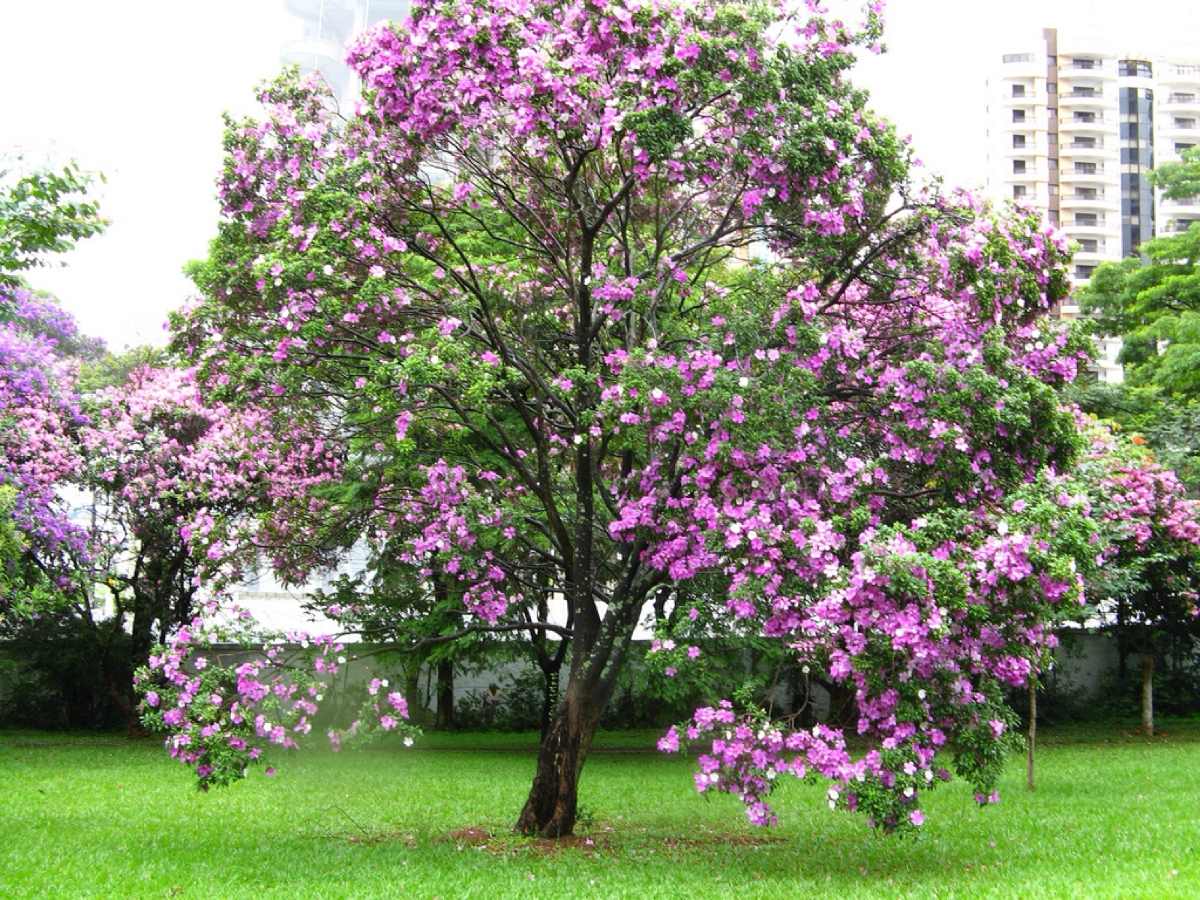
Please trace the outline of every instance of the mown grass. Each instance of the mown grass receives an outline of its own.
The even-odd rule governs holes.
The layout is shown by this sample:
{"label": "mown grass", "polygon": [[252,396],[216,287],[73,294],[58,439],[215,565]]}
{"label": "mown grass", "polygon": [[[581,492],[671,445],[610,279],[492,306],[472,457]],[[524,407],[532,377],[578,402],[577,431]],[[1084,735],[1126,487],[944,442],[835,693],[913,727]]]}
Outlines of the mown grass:
{"label": "mown grass", "polygon": [[198,794],[184,770],[165,758],[157,741],[23,732],[0,732],[0,897],[611,897],[894,897],[1200,897],[1200,721],[1165,723],[1165,736],[1147,741],[1116,725],[1044,734],[1036,793],[1024,791],[1022,760],[1014,759],[1002,788],[1003,804],[981,811],[972,805],[967,786],[953,783],[927,798],[928,821],[919,838],[904,840],[873,835],[858,817],[826,810],[821,789],[791,782],[776,795],[782,825],[767,832],[748,827],[735,799],[698,797],[691,790],[689,760],[625,751],[650,746],[651,732],[603,734],[585,772],[581,796],[586,826],[575,846],[555,847],[514,837],[508,833],[532,774],[532,735],[429,735],[416,750],[382,747],[337,755],[317,753],[287,757],[273,780],[260,774],[228,790]]}

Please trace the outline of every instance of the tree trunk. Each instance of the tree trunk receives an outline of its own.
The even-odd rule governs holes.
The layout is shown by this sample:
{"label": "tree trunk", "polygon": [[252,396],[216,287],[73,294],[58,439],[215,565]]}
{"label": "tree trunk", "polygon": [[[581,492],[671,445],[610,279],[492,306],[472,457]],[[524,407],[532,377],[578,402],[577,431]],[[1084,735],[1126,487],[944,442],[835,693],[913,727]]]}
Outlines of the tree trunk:
{"label": "tree trunk", "polygon": [[408,700],[411,719],[418,724],[428,724],[428,718],[426,706],[420,688],[421,657],[411,654],[404,662],[404,695]]}
{"label": "tree trunk", "polygon": [[1118,683],[1123,689],[1126,683],[1127,673],[1127,660],[1129,653],[1129,649],[1125,626],[1127,616],[1125,600],[1119,600],[1117,605],[1116,616],[1117,625],[1116,634],[1118,658]]}
{"label": "tree trunk", "polygon": [[579,777],[598,724],[601,705],[594,704],[579,683],[570,683],[565,696],[541,741],[536,772],[528,798],[515,826],[516,831],[526,835],[555,838],[572,835],[577,815],[577,793]]}
{"label": "tree trunk", "polygon": [[1143,653],[1141,663],[1141,699],[1142,729],[1147,736],[1153,736],[1154,732],[1153,699],[1153,678],[1155,661],[1153,652],[1148,650]]}
{"label": "tree trunk", "polygon": [[558,701],[559,670],[556,668],[543,670],[543,699],[540,729],[543,740],[548,732],[551,724],[553,712]]}
{"label": "tree trunk", "polygon": [[437,670],[437,711],[436,728],[447,730],[454,728],[454,679],[453,662],[449,660],[443,660],[438,663]]}
{"label": "tree trunk", "polygon": [[1031,791],[1035,790],[1035,752],[1037,721],[1037,680],[1031,675],[1029,680],[1028,691],[1029,718],[1028,722],[1027,745],[1027,789]]}

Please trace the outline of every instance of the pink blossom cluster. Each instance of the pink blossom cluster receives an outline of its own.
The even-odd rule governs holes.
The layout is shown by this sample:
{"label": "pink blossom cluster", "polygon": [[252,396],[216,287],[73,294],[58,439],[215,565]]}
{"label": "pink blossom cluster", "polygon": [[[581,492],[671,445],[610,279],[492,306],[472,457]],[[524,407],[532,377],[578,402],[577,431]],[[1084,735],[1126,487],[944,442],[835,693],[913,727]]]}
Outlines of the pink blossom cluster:
{"label": "pink blossom cluster", "polygon": [[63,343],[76,335],[73,319],[53,303],[21,289],[0,289],[0,483],[16,488],[15,518],[17,526],[45,561],[52,562],[66,556],[85,559],[86,539],[83,529],[72,521],[60,487],[81,473],[84,464],[74,434],[85,421],[76,389],[78,361],[62,355]]}
{"label": "pink blossom cluster", "polygon": [[[207,603],[204,616],[177,631],[134,678],[142,697],[143,722],[154,729],[167,732],[166,746],[171,756],[194,770],[201,789],[244,778],[250,765],[264,760],[270,749],[296,749],[313,728],[313,720],[326,696],[336,689],[335,677],[348,665],[348,647],[332,636],[312,636],[297,632],[264,644],[255,642],[256,627],[247,613],[222,600]],[[327,738],[336,751],[348,739],[362,739],[381,732],[399,733],[410,747],[417,730],[408,723],[408,704],[399,692],[387,691],[388,681],[375,678],[368,683],[366,700],[348,729],[328,729]],[[209,658],[216,640],[240,639],[244,649],[224,652],[233,659]]]}

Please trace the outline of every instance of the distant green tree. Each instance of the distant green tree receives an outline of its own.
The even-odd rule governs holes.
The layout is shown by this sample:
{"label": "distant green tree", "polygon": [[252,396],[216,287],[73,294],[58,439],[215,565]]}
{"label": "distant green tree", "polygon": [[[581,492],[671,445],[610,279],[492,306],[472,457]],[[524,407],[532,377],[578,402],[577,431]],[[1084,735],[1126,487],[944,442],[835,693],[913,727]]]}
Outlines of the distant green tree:
{"label": "distant green tree", "polygon": [[[1122,336],[1124,344],[1119,360],[1125,366],[1126,384],[1121,387],[1094,385],[1078,389],[1075,398],[1085,410],[1118,423],[1127,431],[1144,433],[1164,464],[1174,469],[1194,491],[1200,483],[1200,223],[1194,223],[1185,231],[1160,236],[1139,246],[1141,256],[1100,265],[1078,299],[1093,333]],[[1154,183],[1168,199],[1180,200],[1200,194],[1200,150],[1186,150],[1181,161],[1164,164],[1151,174]]]}
{"label": "distant green tree", "polygon": [[12,169],[0,168],[0,286],[14,287],[22,283],[18,273],[28,269],[48,265],[45,255],[71,250],[77,241],[101,233],[108,223],[100,216],[98,203],[88,195],[95,177],[70,164],[58,171],[46,169],[15,177]]}
{"label": "distant green tree", "polygon": [[1200,195],[1200,147],[1193,147],[1184,151],[1180,161],[1164,163],[1150,174],[1154,185],[1163,190],[1165,198],[1176,200],[1191,198]]}

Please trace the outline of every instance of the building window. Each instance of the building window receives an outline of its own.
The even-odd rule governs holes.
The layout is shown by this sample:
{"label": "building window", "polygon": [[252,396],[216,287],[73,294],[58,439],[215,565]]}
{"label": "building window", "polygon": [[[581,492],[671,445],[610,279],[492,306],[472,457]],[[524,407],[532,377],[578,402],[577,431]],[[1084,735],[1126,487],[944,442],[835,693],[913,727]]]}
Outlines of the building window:
{"label": "building window", "polygon": [[1082,162],[1076,161],[1074,164],[1074,172],[1078,174],[1097,174],[1097,164],[1093,162]]}
{"label": "building window", "polygon": [[1080,252],[1093,253],[1098,252],[1098,240],[1093,238],[1085,238],[1079,240],[1080,248]]}
{"label": "building window", "polygon": [[1026,136],[1022,134],[1014,134],[1012,140],[1012,146],[1015,148],[1022,148],[1026,147]]}
{"label": "building window", "polygon": [[1087,148],[1089,149],[1097,147],[1097,141],[1095,137],[1085,136],[1077,136],[1073,138],[1071,146],[1077,148]]}
{"label": "building window", "polygon": [[1013,188],[1013,195],[1014,199],[1019,199],[1027,196],[1027,188],[1023,185],[1015,185]]}
{"label": "building window", "polygon": [[1195,129],[1196,125],[1196,118],[1190,118],[1180,117],[1176,116],[1173,122],[1175,128],[1179,129],[1190,130]]}
{"label": "building window", "polygon": [[1191,225],[1196,224],[1199,220],[1180,219],[1175,221],[1175,232],[1184,232],[1188,231]]}
{"label": "building window", "polygon": [[1175,153],[1182,155],[1184,151],[1188,150],[1194,147],[1196,145],[1189,143],[1183,143],[1177,142],[1174,146]]}
{"label": "building window", "polygon": [[1012,87],[1012,97],[1026,97],[1025,86],[1021,84],[1014,84]]}
{"label": "building window", "polygon": [[1033,54],[1027,53],[1021,53],[1019,54],[1003,54],[1003,63],[1033,62]]}
{"label": "building window", "polygon": [[1093,97],[1098,96],[1096,89],[1091,86],[1074,85],[1070,95],[1077,97]]}
{"label": "building window", "polygon": [[1051,95],[1057,95],[1057,88],[1058,87],[1056,82],[1047,82],[1047,93]]}
{"label": "building window", "polygon": [[1196,94],[1190,93],[1175,92],[1170,95],[1169,102],[1183,104],[1192,104],[1196,102]]}
{"label": "building window", "polygon": [[1097,62],[1095,59],[1087,58],[1074,58],[1071,66],[1075,69],[1083,69],[1088,70],[1096,68]]}
{"label": "building window", "polygon": [[1013,174],[1024,174],[1026,171],[1026,160],[1019,159],[1013,161]]}
{"label": "building window", "polygon": [[1087,279],[1091,277],[1096,267],[1091,265],[1086,265],[1080,264],[1075,266],[1075,276],[1078,278]]}
{"label": "building window", "polygon": [[1022,109],[1014,109],[1012,112],[1012,121],[1015,123],[1022,123],[1026,121],[1026,111]]}
{"label": "building window", "polygon": [[1096,113],[1089,111],[1080,111],[1076,110],[1073,114],[1073,120],[1076,122],[1080,122],[1091,123],[1096,121]]}
{"label": "building window", "polygon": [[1075,196],[1080,199],[1093,200],[1098,198],[1098,192],[1096,188],[1092,187],[1078,187]]}
{"label": "building window", "polygon": [[1075,226],[1095,227],[1098,223],[1098,217],[1096,213],[1092,212],[1077,212],[1075,215]]}
{"label": "building window", "polygon": [[1120,60],[1118,66],[1119,75],[1129,77],[1152,77],[1152,67],[1150,62],[1142,60]]}

